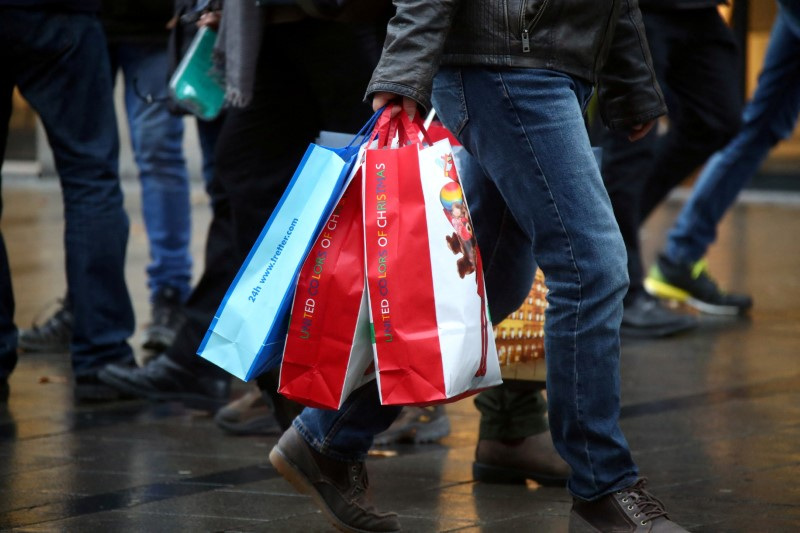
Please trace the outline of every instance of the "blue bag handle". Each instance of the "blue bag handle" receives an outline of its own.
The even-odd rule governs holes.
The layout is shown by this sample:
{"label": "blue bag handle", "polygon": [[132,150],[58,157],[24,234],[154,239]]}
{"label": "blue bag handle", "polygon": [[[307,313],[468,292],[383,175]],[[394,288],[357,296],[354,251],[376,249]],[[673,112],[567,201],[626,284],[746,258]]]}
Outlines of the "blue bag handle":
{"label": "blue bag handle", "polygon": [[373,114],[373,115],[365,124],[358,133],[355,134],[346,147],[335,149],[335,152],[339,154],[346,161],[354,157],[358,152],[358,150],[368,134],[372,132],[384,108],[381,108]]}

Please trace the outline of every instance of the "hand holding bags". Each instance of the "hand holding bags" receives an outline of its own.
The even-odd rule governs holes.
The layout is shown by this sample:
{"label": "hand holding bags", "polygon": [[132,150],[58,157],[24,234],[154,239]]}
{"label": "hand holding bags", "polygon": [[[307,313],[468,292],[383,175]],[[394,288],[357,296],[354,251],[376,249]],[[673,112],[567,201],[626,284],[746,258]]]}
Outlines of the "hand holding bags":
{"label": "hand holding bags", "polygon": [[[199,355],[246,381],[278,364],[284,344],[291,301],[299,269],[316,237],[320,226],[327,218],[347,179],[353,171],[361,145],[355,143],[359,133],[349,146],[341,149],[332,149],[314,144],[310,145],[283,195],[245,261],[223,300],[198,351]],[[361,132],[370,132],[379,115],[376,113]]]}
{"label": "hand holding bags", "polygon": [[370,308],[374,330],[374,346],[381,400],[383,404],[422,404],[449,401],[502,382],[488,314],[480,257],[453,160],[451,145],[446,139],[423,147],[418,138],[424,132],[402,112],[398,115],[400,139],[409,139],[412,144],[394,149],[367,149],[363,166],[364,180],[364,222]]}

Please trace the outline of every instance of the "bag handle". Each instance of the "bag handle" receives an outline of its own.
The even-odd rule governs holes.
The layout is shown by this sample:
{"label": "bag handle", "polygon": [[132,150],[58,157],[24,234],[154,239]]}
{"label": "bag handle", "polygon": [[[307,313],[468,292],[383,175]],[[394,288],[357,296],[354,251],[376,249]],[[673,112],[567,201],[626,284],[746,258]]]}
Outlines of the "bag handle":
{"label": "bag handle", "polygon": [[367,144],[371,144],[374,140],[378,140],[378,148],[385,148],[396,133],[396,126],[392,124],[394,121],[391,116],[391,108],[388,106],[384,106],[375,113],[378,117]]}
{"label": "bag handle", "polygon": [[[345,149],[353,147],[356,144],[362,144],[364,138],[372,132],[377,130],[377,125],[385,109],[385,106],[374,113],[372,117],[367,122],[351,140],[345,148]],[[363,140],[360,143],[359,139]]]}
{"label": "bag handle", "polygon": [[391,141],[397,136],[399,146],[410,144],[421,144],[434,145],[433,139],[428,134],[426,125],[419,113],[415,114],[414,119],[410,119],[406,113],[402,110],[393,117],[391,115],[393,108],[400,105],[395,104],[391,107],[385,106],[378,110],[371,120],[375,120],[373,132],[369,139],[370,143],[376,139],[378,140],[378,148],[387,148]]}
{"label": "bag handle", "polygon": [[[401,111],[398,116],[406,137],[406,142],[417,143],[426,143],[429,145],[433,145],[434,143],[431,139],[423,122],[419,113],[415,113],[414,118],[410,119],[406,113]],[[420,136],[424,139],[420,142]]]}

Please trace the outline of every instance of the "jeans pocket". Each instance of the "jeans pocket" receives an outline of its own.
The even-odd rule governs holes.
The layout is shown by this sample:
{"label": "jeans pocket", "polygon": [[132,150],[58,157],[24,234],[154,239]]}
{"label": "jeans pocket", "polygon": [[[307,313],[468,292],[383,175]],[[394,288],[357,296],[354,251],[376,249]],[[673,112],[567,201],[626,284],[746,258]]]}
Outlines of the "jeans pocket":
{"label": "jeans pocket", "polygon": [[461,68],[441,67],[434,79],[432,101],[439,119],[450,132],[459,137],[469,120],[462,77],[462,72]]}

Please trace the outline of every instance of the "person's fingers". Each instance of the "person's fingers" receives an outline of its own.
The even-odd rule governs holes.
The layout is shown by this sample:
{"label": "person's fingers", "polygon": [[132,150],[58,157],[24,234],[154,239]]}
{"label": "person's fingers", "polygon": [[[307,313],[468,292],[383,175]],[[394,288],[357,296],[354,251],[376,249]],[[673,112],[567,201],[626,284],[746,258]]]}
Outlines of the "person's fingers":
{"label": "person's fingers", "polygon": [[403,97],[402,103],[402,107],[404,111],[408,114],[409,118],[413,119],[416,113],[417,109],[417,102],[409,97]]}
{"label": "person's fingers", "polygon": [[388,104],[391,101],[399,97],[396,94],[388,92],[378,92],[373,95],[372,106],[374,111],[377,111]]}
{"label": "person's fingers", "polygon": [[628,139],[633,142],[640,140],[648,134],[655,124],[656,122],[655,120],[651,120],[646,123],[634,125],[631,129]]}
{"label": "person's fingers", "polygon": [[221,17],[220,12],[216,11],[209,11],[211,12],[206,12],[201,15],[197,22],[198,27],[208,26],[215,30],[218,28]]}

